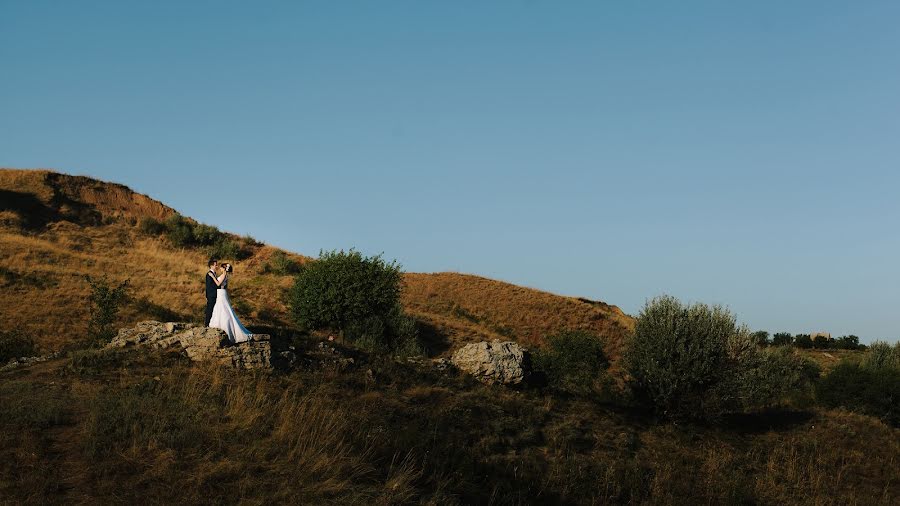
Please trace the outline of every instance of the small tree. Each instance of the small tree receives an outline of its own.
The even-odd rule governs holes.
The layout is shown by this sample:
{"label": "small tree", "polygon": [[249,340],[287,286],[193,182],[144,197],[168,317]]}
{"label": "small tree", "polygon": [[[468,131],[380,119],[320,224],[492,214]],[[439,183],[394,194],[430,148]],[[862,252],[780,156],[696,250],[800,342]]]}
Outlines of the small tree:
{"label": "small tree", "polygon": [[813,342],[809,334],[797,334],[794,339],[794,345],[799,348],[808,349],[813,347]]}
{"label": "small tree", "polygon": [[88,344],[94,346],[100,346],[108,342],[114,337],[116,332],[113,328],[119,309],[126,299],[128,280],[114,286],[105,276],[98,278],[94,278],[90,276],[85,276],[85,280],[89,283],[91,292],[88,299],[90,306],[89,312],[90,316],[88,327]]}
{"label": "small tree", "polygon": [[774,333],[772,340],[772,344],[776,346],[790,345],[793,341],[793,337],[792,334],[785,332]]}
{"label": "small tree", "polygon": [[769,333],[766,331],[756,331],[751,336],[758,346],[766,346],[771,343],[769,343]]}
{"label": "small tree", "polygon": [[859,348],[859,337],[854,335],[846,335],[840,337],[836,340],[835,345],[837,348],[842,349],[854,350]]}

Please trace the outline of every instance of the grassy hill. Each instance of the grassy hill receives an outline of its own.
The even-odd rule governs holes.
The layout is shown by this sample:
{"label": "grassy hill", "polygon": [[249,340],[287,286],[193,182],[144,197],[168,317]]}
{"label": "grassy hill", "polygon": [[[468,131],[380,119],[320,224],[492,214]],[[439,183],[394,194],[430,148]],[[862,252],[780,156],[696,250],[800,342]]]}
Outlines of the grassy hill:
{"label": "grassy hill", "polygon": [[[77,350],[46,362],[0,371],[0,504],[237,504],[443,505],[598,504],[726,504],[893,505],[900,497],[900,431],[873,417],[801,403],[730,414],[716,424],[660,422],[628,399],[626,390],[612,390],[608,397],[571,395],[537,387],[515,389],[484,385],[459,372],[434,368],[429,361],[397,361],[390,357],[339,348],[356,359],[351,368],[321,359],[317,336],[289,336],[303,365],[288,372],[238,372],[190,362],[180,353],[143,349]],[[143,319],[199,320],[203,306],[202,278],[208,253],[201,248],[174,248],[169,239],[142,228],[142,219],[167,220],[175,210],[119,185],[45,171],[0,170],[0,330],[22,329],[48,351],[70,346],[81,337],[87,318],[85,274],[131,281],[133,299],[122,312],[122,325]],[[472,275],[408,273],[404,279],[403,305],[417,320],[433,355],[442,355],[468,340],[498,337],[541,347],[543,336],[558,329],[586,329],[603,336],[613,358],[621,352],[622,339],[633,327],[633,319],[603,302],[561,296]],[[282,296],[292,278],[265,268],[278,254],[302,263],[311,260],[241,237],[225,235],[244,250],[231,290],[240,315],[252,326],[290,328]],[[828,369],[845,353],[803,351]]]}
{"label": "grassy hill", "polygon": [[[147,217],[162,221],[178,213],[174,209],[121,185],[47,171],[0,169],[0,319],[5,330],[16,328],[29,332],[44,349],[52,350],[71,342],[83,328],[77,325],[87,321],[87,286],[81,275],[109,275],[114,281],[129,279],[134,300],[121,312],[123,325],[143,319],[201,320],[204,302],[202,283],[208,253],[201,248],[174,248],[165,237],[142,233],[139,222]],[[405,275],[403,303],[407,311],[421,321],[422,333],[434,354],[446,353],[460,343],[488,338],[513,339],[532,346],[540,345],[545,334],[567,327],[591,330],[607,339],[613,356],[633,321],[616,307],[599,302],[561,296],[474,276],[452,273]],[[240,316],[251,326],[286,326],[290,323],[281,293],[291,285],[291,276],[266,273],[264,267],[277,249],[247,238],[226,234],[248,252],[247,259],[232,259],[237,273],[230,288]],[[283,252],[300,263],[310,260],[305,256]]]}

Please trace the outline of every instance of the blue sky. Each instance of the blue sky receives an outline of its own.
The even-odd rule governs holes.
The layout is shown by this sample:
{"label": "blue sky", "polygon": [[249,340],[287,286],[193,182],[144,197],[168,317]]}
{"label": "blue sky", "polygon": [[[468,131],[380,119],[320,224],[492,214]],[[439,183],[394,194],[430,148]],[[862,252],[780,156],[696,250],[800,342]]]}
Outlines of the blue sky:
{"label": "blue sky", "polygon": [[686,300],[726,304],[749,326],[772,331],[854,333],[865,341],[900,338],[900,235],[900,98],[900,3],[894,1],[694,2],[426,2],[53,2],[0,0],[0,166],[49,168],[124,183],[202,221],[305,254],[349,247],[399,260],[408,271],[465,271],[563,294],[601,299],[635,314],[647,298],[666,292]]}

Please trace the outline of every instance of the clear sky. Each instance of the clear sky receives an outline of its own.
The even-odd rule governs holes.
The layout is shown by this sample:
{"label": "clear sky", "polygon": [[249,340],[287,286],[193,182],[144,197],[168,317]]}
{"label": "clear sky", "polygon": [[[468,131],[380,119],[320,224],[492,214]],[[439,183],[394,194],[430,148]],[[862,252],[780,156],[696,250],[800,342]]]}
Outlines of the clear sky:
{"label": "clear sky", "polygon": [[399,260],[408,271],[455,271],[475,273],[553,292],[605,300],[635,314],[647,298],[666,292],[686,300],[726,304],[752,328],[772,331],[854,333],[865,341],[900,338],[900,1],[588,1],[514,1],[66,2],[0,0],[0,166],[49,168],[123,183],[202,221],[307,255],[347,247]]}

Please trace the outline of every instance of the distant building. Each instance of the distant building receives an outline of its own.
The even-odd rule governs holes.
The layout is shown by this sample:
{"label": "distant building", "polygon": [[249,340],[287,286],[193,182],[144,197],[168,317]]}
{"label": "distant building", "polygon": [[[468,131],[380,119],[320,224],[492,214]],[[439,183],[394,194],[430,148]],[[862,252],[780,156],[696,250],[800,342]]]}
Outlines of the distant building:
{"label": "distant building", "polygon": [[814,341],[818,337],[823,337],[827,339],[827,340],[831,340],[832,338],[831,334],[828,332],[813,332],[815,333],[810,333],[810,339]]}

